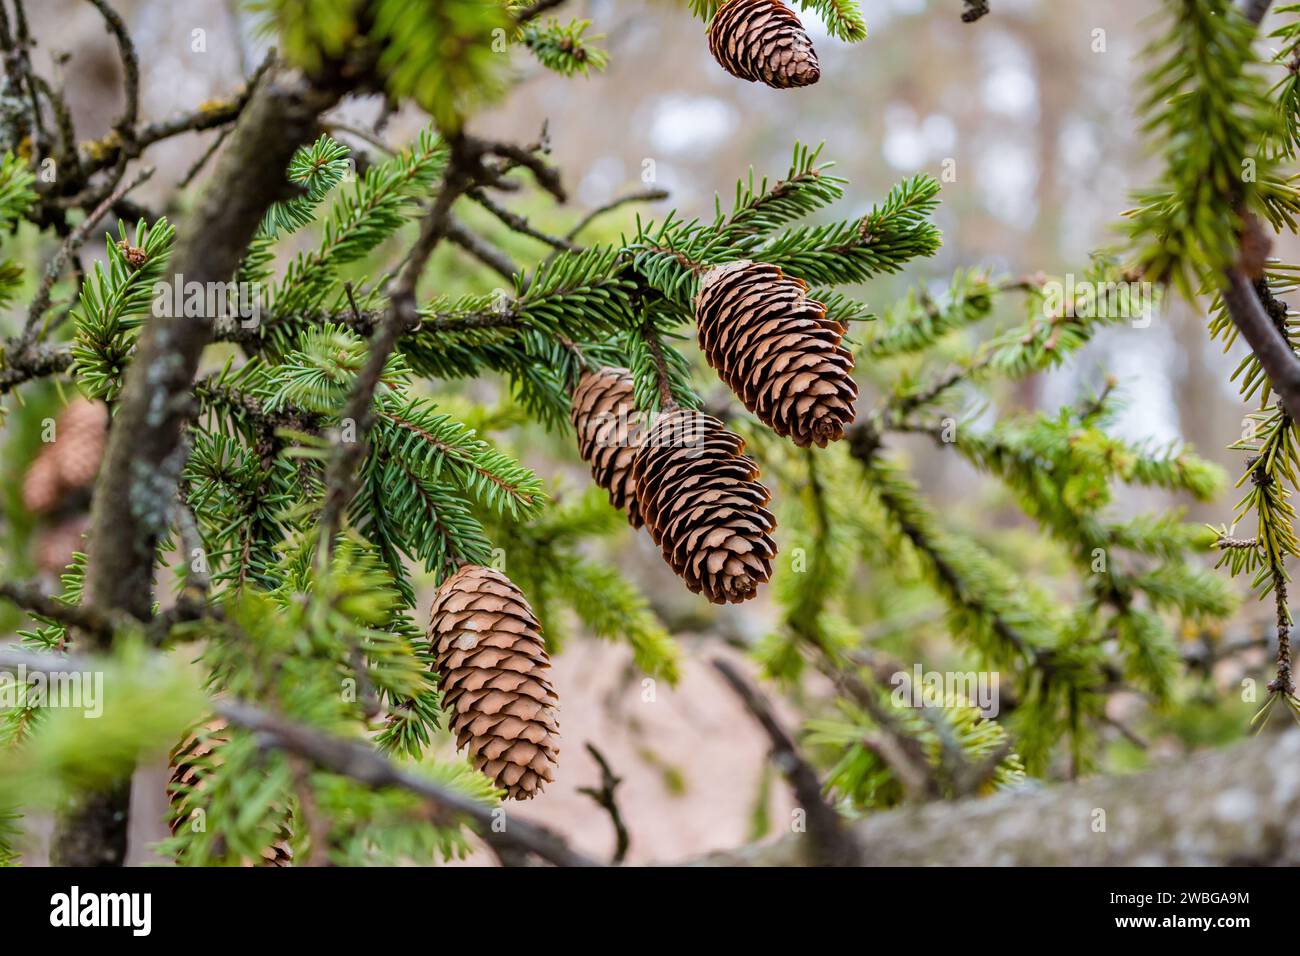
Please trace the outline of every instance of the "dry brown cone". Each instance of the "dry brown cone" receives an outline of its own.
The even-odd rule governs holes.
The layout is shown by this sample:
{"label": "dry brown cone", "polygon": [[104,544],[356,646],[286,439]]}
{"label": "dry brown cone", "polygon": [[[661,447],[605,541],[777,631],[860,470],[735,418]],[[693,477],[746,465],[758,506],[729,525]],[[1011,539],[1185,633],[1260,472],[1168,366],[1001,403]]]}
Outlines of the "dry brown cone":
{"label": "dry brown cone", "polygon": [[[173,836],[192,822],[191,816],[197,802],[196,797],[201,794],[205,779],[221,761],[221,747],[229,741],[226,722],[220,718],[214,718],[187,736],[171,753],[169,766],[170,774],[167,791],[171,809],[169,826]],[[245,865],[284,867],[292,865],[293,857],[290,833],[287,823],[281,829],[280,837],[271,845],[261,850],[259,861],[245,861]]]}
{"label": "dry brown cone", "polygon": [[739,260],[706,272],[695,302],[698,340],[709,362],[750,411],[773,430],[801,447],[839,440],[853,420],[858,389],[852,377],[853,357],[841,344],[845,327],[827,317],[825,305],[806,296],[807,285],[803,280],[785,275],[778,266]]}
{"label": "dry brown cone", "polygon": [[558,752],[557,698],[548,677],[549,662],[538,622],[522,593],[504,574],[484,566],[466,565],[443,583],[434,599],[428,635],[440,680],[443,706],[450,714],[458,749],[468,748],[472,762],[513,800],[531,799],[553,780]]}
{"label": "dry brown cone", "polygon": [[634,399],[634,381],[628,369],[604,367],[583,374],[572,396],[572,421],[578,441],[580,455],[590,465],[594,482],[608,492],[612,504],[627,514],[630,524],[635,528],[641,527],[643,523],[636,497],[632,469],[641,430]]}
{"label": "dry brown cone", "polygon": [[709,48],[716,60],[732,75],[751,81],[760,81],[773,88],[805,87],[816,83],[820,76],[820,67],[810,39],[796,14],[778,0],[725,0],[713,18],[708,31]]}
{"label": "dry brown cone", "polygon": [[51,446],[47,446],[34,458],[24,477],[22,491],[24,506],[34,514],[47,514],[56,510],[62,497],[62,492],[57,466],[51,453]]}
{"label": "dry brown cone", "polygon": [[646,432],[633,467],[642,514],[655,543],[661,546],[664,558],[694,593],[704,593],[713,604],[744,602],[755,595],[760,584],[769,580],[776,549],[771,533],[777,521],[764,507],[771,497],[767,488],[757,481],[760,472],[754,461],[742,455],[745,442],[716,419],[698,411],[676,408],[660,414]]}
{"label": "dry brown cone", "polygon": [[64,409],[55,422],[54,440],[43,448],[33,461],[24,480],[23,495],[25,506],[35,514],[47,514],[59,509],[70,495],[91,488],[103,457],[107,438],[108,412],[104,404],[77,397]]}

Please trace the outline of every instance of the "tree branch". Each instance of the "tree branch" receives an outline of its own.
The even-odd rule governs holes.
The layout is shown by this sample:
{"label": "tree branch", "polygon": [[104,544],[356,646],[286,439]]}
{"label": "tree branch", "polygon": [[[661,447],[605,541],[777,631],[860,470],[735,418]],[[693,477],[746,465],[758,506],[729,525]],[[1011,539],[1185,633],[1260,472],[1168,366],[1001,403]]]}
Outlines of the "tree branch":
{"label": "tree branch", "polygon": [[1260,24],[1270,8],[1272,0],[1244,0],[1242,12],[1249,21],[1257,26]]}
{"label": "tree branch", "polygon": [[[85,605],[102,612],[121,610],[144,620],[151,616],[157,540],[167,530],[185,453],[183,429],[192,416],[193,380],[201,354],[213,336],[214,316],[163,316],[154,318],[143,330],[126,379],[93,497]],[[223,283],[230,279],[267,207],[287,191],[286,171],[293,151],[315,131],[318,115],[336,101],[339,94],[315,88],[296,72],[274,70],[256,89],[199,205],[177,244],[173,268],[186,282]],[[61,865],[120,864],[125,852],[125,822],[130,814],[128,784],[104,793],[86,795],[60,822],[53,857]]]}
{"label": "tree branch", "polygon": [[1255,354],[1267,376],[1272,388],[1293,420],[1300,420],[1300,361],[1264,310],[1252,282],[1243,269],[1238,267],[1227,271],[1227,286],[1222,293],[1226,309],[1234,324]]}
{"label": "tree branch", "polygon": [[861,848],[846,827],[840,815],[823,797],[821,784],[814,770],[801,755],[794,740],[780,723],[767,699],[741,675],[731,662],[716,658],[712,663],[767,735],[772,744],[771,757],[773,764],[787,780],[807,818],[807,829],[812,860],[815,865],[836,866],[855,866],[861,864]]}
{"label": "tree branch", "polygon": [[[1300,865],[1300,730],[1269,736],[1192,757],[1180,765],[1157,768],[1142,774],[1106,777],[1034,791],[1008,791],[992,796],[902,809],[872,815],[853,825],[866,866],[1119,866]],[[778,841],[710,854],[690,862],[712,866],[795,866],[809,863],[812,839],[797,835]]]}
{"label": "tree branch", "polygon": [[332,736],[238,701],[217,701],[214,705],[215,712],[232,724],[256,733],[261,743],[303,757],[323,769],[346,776],[372,788],[397,787],[419,795],[444,813],[440,822],[450,823],[460,818],[470,820],[490,847],[508,852],[528,852],[558,866],[595,866],[599,864],[573,850],[552,832],[521,820],[509,820],[501,828],[499,815],[471,798],[401,769],[361,741]]}
{"label": "tree branch", "polygon": [[112,618],[89,607],[67,604],[46,593],[35,582],[0,582],[0,597],[5,599],[30,612],[82,631],[96,638],[110,639],[114,629]]}
{"label": "tree branch", "polygon": [[[519,820],[510,820],[502,827],[501,814],[471,798],[397,766],[363,741],[334,736],[238,700],[218,700],[213,703],[214,712],[230,724],[255,733],[261,745],[303,758],[323,770],[345,776],[374,789],[393,787],[407,790],[427,800],[440,814],[439,823],[448,824],[468,819],[493,849],[511,853],[528,853],[559,866],[600,866],[597,862],[571,849],[563,840],[545,828]],[[0,647],[0,672],[23,670],[30,674],[73,671],[90,672],[100,669],[94,659],[82,656],[39,654],[13,647]]]}
{"label": "tree branch", "polygon": [[611,859],[611,864],[618,865],[624,861],[630,845],[630,837],[617,801],[616,790],[623,780],[614,774],[606,758],[591,742],[585,745],[588,752],[597,763],[601,773],[601,781],[599,789],[592,787],[578,787],[578,792],[588,796],[609,814],[615,832],[615,850]]}

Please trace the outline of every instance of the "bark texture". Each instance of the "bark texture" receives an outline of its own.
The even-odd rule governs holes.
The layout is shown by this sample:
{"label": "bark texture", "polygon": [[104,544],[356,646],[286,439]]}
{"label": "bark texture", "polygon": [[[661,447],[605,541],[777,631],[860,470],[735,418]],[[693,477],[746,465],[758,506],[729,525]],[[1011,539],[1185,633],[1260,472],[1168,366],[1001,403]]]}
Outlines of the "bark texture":
{"label": "bark texture", "polygon": [[[153,598],[152,577],[157,541],[169,523],[178,479],[185,458],[184,427],[193,414],[192,383],[202,351],[214,336],[214,316],[159,316],[146,325],[127,375],[94,495],[86,586],[86,604],[101,612],[124,611],[140,619],[150,618]],[[286,172],[292,153],[316,131],[318,114],[337,101],[337,93],[322,91],[296,72],[272,68],[262,80],[238,122],[198,207],[186,219],[169,269],[188,283],[229,282],[267,206],[287,192]],[[61,817],[52,862],[70,866],[120,864],[125,856],[125,822],[129,814],[129,786],[121,786],[113,791],[81,799]],[[91,650],[105,650],[104,640],[91,638]]]}
{"label": "bark texture", "polygon": [[[1280,735],[1267,735],[1221,750],[1200,754],[1178,765],[1162,767],[1138,775],[1098,778],[1071,785],[1004,793],[988,798],[925,805],[878,814],[857,823],[853,829],[862,848],[862,864],[869,866],[1139,866],[1300,865],[1300,729]],[[692,861],[699,866],[806,866],[811,841],[799,835],[713,854]]]}

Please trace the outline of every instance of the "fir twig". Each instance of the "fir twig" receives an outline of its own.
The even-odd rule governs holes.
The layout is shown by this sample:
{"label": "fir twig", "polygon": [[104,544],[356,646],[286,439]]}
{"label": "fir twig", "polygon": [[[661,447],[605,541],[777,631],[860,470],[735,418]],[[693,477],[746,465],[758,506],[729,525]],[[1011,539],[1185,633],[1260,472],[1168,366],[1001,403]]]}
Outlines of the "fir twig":
{"label": "fir twig", "polygon": [[118,201],[128,193],[149,179],[154,173],[154,167],[144,167],[132,180],[119,183],[107,197],[69,234],[47,266],[40,286],[30,305],[23,331],[17,343],[17,350],[20,356],[24,355],[35,340],[40,320],[49,306],[53,287],[68,260],[84,242],[90,232]]}
{"label": "fir twig", "polygon": [[[480,174],[482,152],[462,136],[452,143],[451,161],[439,192],[422,224],[420,233],[390,294],[389,309],[371,337],[365,364],[356,377],[341,419],[352,422],[356,430],[355,441],[337,443],[326,473],[326,492],[320,516],[320,560],[325,561],[330,554],[343,510],[355,495],[357,484],[357,469],[368,448],[367,436],[374,419],[374,391],[400,336],[417,327],[420,321],[415,298],[416,286],[433,251],[446,234],[452,206],[474,183]],[[360,316],[353,300],[354,319]]]}

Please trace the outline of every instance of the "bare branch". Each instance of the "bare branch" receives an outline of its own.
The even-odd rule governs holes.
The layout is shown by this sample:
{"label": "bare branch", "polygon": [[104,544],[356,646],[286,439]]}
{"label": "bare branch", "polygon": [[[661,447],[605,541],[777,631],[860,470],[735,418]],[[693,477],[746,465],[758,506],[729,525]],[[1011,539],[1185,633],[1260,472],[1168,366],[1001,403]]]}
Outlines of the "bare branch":
{"label": "bare branch", "polygon": [[488,211],[511,230],[539,241],[561,251],[581,251],[582,247],[565,238],[550,235],[532,226],[528,219],[499,204],[481,189],[470,189],[468,196]]}
{"label": "bare branch", "polygon": [[569,240],[573,240],[598,218],[627,204],[642,202],[654,202],[668,199],[670,194],[667,190],[659,188],[651,188],[622,195],[592,210],[582,217],[570,230],[565,237]]}
{"label": "bare branch", "polygon": [[524,23],[536,18],[542,14],[563,4],[566,0],[537,0],[529,6],[523,9],[516,16],[516,22],[520,23]]}
{"label": "bare branch", "polygon": [[72,366],[72,355],[69,347],[65,345],[58,346],[37,344],[27,349],[25,353],[12,355],[6,354],[0,356],[0,396],[16,387],[30,380],[60,373]]}
{"label": "bare branch", "polygon": [[770,704],[762,694],[746,680],[732,664],[722,659],[714,659],[713,664],[767,735],[772,745],[772,762],[790,784],[801,807],[807,815],[807,826],[813,858],[819,865],[836,866],[860,865],[861,849],[847,829],[839,813],[825,801],[817,774],[801,755],[795,742],[776,717]]}
{"label": "bare branch", "polygon": [[1244,16],[1252,23],[1256,25],[1260,24],[1271,6],[1272,0],[1244,0],[1242,11]]}
{"label": "bare branch", "polygon": [[114,36],[124,68],[125,102],[123,114],[114,124],[114,129],[124,144],[134,141],[139,111],[139,61],[132,41],[120,14],[105,0],[88,0],[102,15],[109,30]]}
{"label": "bare branch", "polygon": [[589,753],[597,763],[601,772],[600,788],[582,787],[577,790],[592,799],[609,814],[616,835],[616,845],[611,861],[615,865],[620,864],[625,860],[630,844],[630,837],[617,802],[616,793],[618,787],[624,781],[614,774],[606,758],[592,743],[588,742],[585,746]]}
{"label": "bare branch", "polygon": [[472,231],[462,222],[453,217],[449,220],[446,232],[447,239],[490,268],[507,281],[513,282],[515,276],[519,269],[506,253]]}

